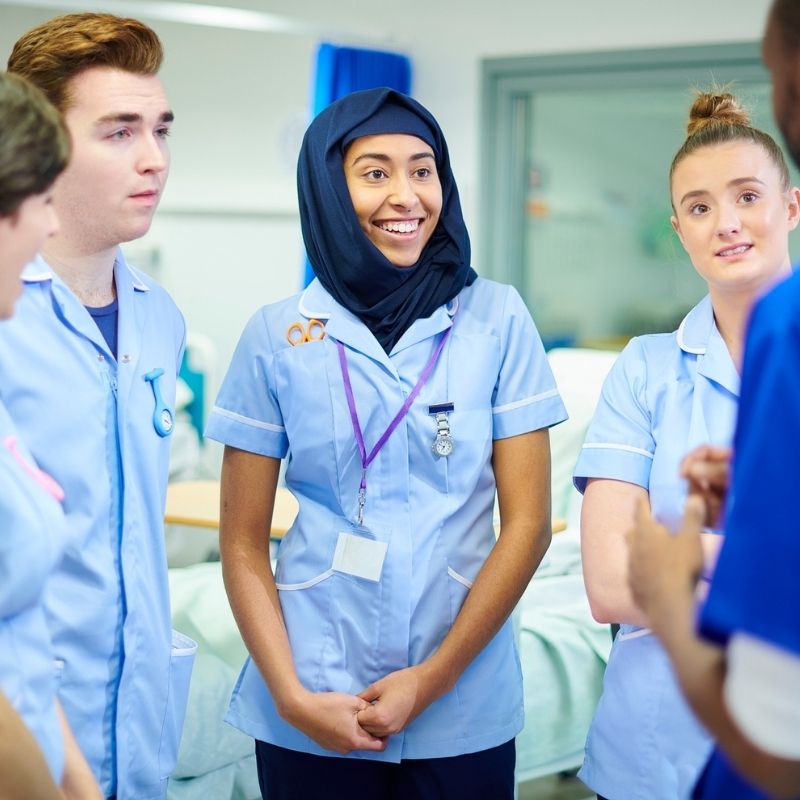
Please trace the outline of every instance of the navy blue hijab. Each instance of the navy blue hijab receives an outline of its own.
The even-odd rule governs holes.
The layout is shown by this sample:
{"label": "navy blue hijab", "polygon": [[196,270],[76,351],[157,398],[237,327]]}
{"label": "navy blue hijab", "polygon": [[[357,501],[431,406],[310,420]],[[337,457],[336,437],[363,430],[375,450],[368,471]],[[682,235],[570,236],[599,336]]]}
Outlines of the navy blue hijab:
{"label": "navy blue hijab", "polygon": [[[353,93],[331,104],[314,119],[304,137],[298,164],[298,190],[303,238],[313,271],[327,291],[342,305],[362,320],[387,353],[416,319],[428,317],[439,307],[449,301],[478,277],[470,265],[470,246],[444,136],[432,114],[410,97],[382,87]],[[342,158],[348,145],[361,136],[396,133],[414,135],[427,143],[434,152],[443,198],[440,218],[416,265],[398,268],[386,258],[361,229],[346,183]]]}

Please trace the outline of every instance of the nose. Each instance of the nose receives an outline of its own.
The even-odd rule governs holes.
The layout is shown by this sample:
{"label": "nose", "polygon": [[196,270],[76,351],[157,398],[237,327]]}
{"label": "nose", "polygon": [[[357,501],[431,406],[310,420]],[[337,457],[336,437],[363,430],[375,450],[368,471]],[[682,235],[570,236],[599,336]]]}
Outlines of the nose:
{"label": "nose", "polygon": [[418,201],[418,196],[410,179],[407,175],[401,173],[395,175],[392,180],[391,191],[389,198],[389,202],[394,206],[406,210],[410,210],[414,208]]}
{"label": "nose", "polygon": [[741,229],[741,220],[735,206],[731,205],[725,205],[720,208],[717,220],[717,236],[726,237],[738,233]]}
{"label": "nose", "polygon": [[146,136],[142,136],[141,141],[137,165],[139,172],[143,174],[150,173],[160,173],[167,169],[170,161],[169,149],[166,140],[157,134]]}

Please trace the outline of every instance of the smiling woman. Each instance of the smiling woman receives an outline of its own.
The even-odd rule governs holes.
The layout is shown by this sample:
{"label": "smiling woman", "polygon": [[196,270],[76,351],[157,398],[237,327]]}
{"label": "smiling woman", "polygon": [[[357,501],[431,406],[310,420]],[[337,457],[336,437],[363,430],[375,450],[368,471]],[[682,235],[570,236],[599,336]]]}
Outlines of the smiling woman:
{"label": "smiling woman", "polygon": [[[317,278],[303,294],[261,309],[247,326],[209,421],[207,435],[226,444],[222,476],[221,554],[228,597],[249,652],[227,720],[255,738],[261,790],[271,800],[305,797],[351,798],[356,785],[363,800],[442,800],[449,798],[510,800],[514,794],[514,738],[522,726],[522,685],[509,615],[546,550],[550,536],[549,428],[566,416],[532,318],[514,289],[478,278],[470,265],[470,247],[444,137],[433,115],[412,99],[385,88],[350,94],[320,113],[306,133],[297,171],[303,236]],[[280,460],[288,456],[286,484],[299,501],[299,514],[281,543],[274,577],[266,556],[264,530],[269,530]],[[285,332],[323,320],[326,335],[300,344]],[[492,525],[495,492],[502,522],[496,539]]]}

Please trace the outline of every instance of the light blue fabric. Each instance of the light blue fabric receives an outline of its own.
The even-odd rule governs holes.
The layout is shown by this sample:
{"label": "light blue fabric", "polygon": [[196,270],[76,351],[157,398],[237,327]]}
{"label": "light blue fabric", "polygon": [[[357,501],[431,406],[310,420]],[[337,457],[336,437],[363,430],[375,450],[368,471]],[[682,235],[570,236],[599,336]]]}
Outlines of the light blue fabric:
{"label": "light blue fabric", "polygon": [[[674,529],[679,522],[687,493],[678,473],[680,461],[689,450],[703,443],[729,445],[733,435],[740,379],[714,321],[710,300],[707,296],[687,315],[676,333],[645,336],[630,341],[606,379],[596,413],[574,472],[575,486],[583,492],[588,478],[608,478],[637,484],[648,490],[655,517]],[[587,741],[585,762],[579,776],[592,789],[610,800],[673,800],[687,798],[711,750],[711,742],[683,700],[667,656],[654,636],[645,629],[623,624],[614,644],[604,679],[604,688]]]}
{"label": "light blue fabric", "polygon": [[65,524],[60,503],[30,476],[18,459],[22,457],[29,466],[35,466],[33,459],[21,441],[4,405],[0,400],[0,689],[38,740],[56,784],[60,782],[64,757],[60,727],[54,704],[56,689],[54,658],[42,598],[46,582],[65,545]]}
{"label": "light blue fabric", "polygon": [[7,407],[38,464],[57,479],[66,492],[68,543],[64,559],[48,584],[45,598],[55,657],[63,662],[58,694],[82,750],[107,796],[115,791],[119,800],[148,800],[165,796],[167,778],[174,766],[185,707],[194,643],[172,637],[163,536],[163,513],[170,439],[159,436],[153,426],[154,395],[143,374],[163,367],[160,389],[164,400],[174,409],[175,383],[186,331],[181,315],[165,291],[129,268],[118,252],[114,273],[119,304],[118,361],[114,358],[92,317],[55,273],[40,259],[23,273],[24,289],[14,318],[0,328],[0,382]]}
{"label": "light blue fabric", "polygon": [[[366,327],[314,281],[303,294],[258,311],[247,325],[209,421],[207,435],[243,450],[288,460],[286,484],[299,500],[299,515],[280,545],[276,574],[284,616],[300,680],[312,691],[334,690],[355,693],[389,672],[424,661],[443,640],[495,541],[492,521],[495,484],[491,463],[492,441],[557,424],[567,417],[534,325],[516,290],[480,278],[446,306],[411,324],[388,356]],[[425,710],[403,733],[392,736],[384,753],[351,753],[355,757],[397,762],[403,758],[445,757],[496,747],[518,734],[523,722],[521,674],[510,620],[464,672],[454,689]],[[388,548],[380,580],[374,583],[334,571],[309,588],[287,588],[323,576],[331,567],[339,532],[353,530],[361,468],[343,387],[335,339],[345,344],[359,419],[368,448],[374,445],[410,392],[444,330],[455,324],[437,365],[412,407],[369,468],[365,525]],[[256,666],[247,660],[236,688],[227,720],[256,738],[295,750],[333,756],[280,718]],[[456,448],[449,458],[436,459],[431,450],[437,425],[427,406],[447,401],[455,403],[449,420]],[[292,348],[285,339],[289,324],[312,317],[326,321],[326,339]]]}

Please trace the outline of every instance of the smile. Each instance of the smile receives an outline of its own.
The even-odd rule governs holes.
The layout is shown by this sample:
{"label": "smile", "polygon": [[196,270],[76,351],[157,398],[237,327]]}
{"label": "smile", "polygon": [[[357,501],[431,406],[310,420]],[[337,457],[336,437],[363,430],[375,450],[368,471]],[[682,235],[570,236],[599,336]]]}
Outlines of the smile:
{"label": "smile", "polygon": [[419,226],[419,219],[412,219],[414,220],[394,221],[375,223],[381,230],[394,233],[412,233],[417,231]]}
{"label": "smile", "polygon": [[746,252],[753,247],[749,244],[742,244],[731,248],[718,251],[716,255],[722,257],[727,257],[740,255]]}

